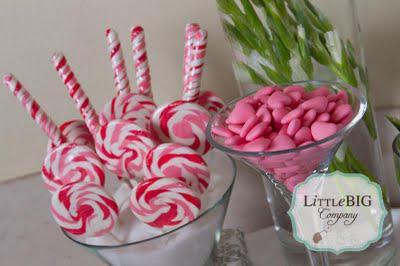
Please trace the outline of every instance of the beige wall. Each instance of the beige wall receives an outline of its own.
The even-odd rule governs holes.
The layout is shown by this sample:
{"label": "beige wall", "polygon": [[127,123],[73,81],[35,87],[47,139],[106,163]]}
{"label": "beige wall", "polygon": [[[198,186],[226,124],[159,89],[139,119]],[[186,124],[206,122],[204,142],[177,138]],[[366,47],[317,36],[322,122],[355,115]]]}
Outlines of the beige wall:
{"label": "beige wall", "polygon": [[[224,40],[217,13],[213,0],[151,0],[141,1],[125,0],[115,1],[75,0],[65,1],[43,0],[39,1],[27,0],[3,0],[0,4],[0,30],[2,37],[0,44],[0,73],[9,72],[15,73],[49,113],[58,122],[78,116],[50,62],[50,57],[53,51],[62,51],[66,53],[80,80],[96,107],[100,108],[105,101],[113,95],[112,74],[105,47],[104,31],[106,27],[111,26],[118,30],[124,45],[125,56],[129,60],[128,29],[135,24],[141,24],[146,28],[148,47],[155,95],[158,102],[176,99],[180,95],[183,27],[187,22],[196,21],[209,30],[209,44],[207,62],[202,88],[214,89],[227,100],[237,96],[237,90],[230,66],[230,52]],[[361,0],[361,18],[364,28],[367,57],[375,96],[375,101],[379,106],[400,104],[400,93],[396,93],[396,86],[400,85],[400,77],[397,73],[400,69],[400,59],[397,51],[400,46],[400,32],[397,28],[400,23],[400,17],[396,14],[400,7],[400,2],[395,0]],[[3,124],[0,128],[0,180],[22,175],[39,170],[44,154],[46,139],[3,86],[0,95],[0,120]],[[131,64],[127,64],[131,74]]]}

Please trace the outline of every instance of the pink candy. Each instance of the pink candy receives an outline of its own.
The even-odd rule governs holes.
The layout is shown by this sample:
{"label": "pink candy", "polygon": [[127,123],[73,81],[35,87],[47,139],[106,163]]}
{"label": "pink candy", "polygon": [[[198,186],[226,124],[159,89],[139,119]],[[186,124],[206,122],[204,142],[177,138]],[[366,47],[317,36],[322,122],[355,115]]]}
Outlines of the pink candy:
{"label": "pink candy", "polygon": [[[282,89],[278,87],[265,87],[254,94],[238,101],[226,120],[212,131],[216,135],[224,138],[224,144],[234,149],[246,152],[273,152],[292,149],[310,144],[324,139],[334,134],[349,122],[353,116],[352,106],[348,104],[348,94],[343,90],[336,94],[332,92],[326,87],[319,87],[308,93],[302,86],[289,86]],[[290,191],[299,183],[303,181],[318,165],[326,152],[326,148],[334,145],[336,141],[331,141],[324,144],[296,152],[293,151],[277,155],[266,156],[254,162],[258,163],[260,168],[272,174],[279,181],[283,182]]]}

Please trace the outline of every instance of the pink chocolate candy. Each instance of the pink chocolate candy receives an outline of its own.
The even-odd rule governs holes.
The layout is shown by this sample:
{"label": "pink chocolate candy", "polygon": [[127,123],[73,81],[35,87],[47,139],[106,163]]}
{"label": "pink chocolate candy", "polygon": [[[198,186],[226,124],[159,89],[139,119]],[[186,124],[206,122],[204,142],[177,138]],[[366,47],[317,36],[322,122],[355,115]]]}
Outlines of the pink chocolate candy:
{"label": "pink chocolate candy", "polygon": [[315,121],[311,126],[311,133],[314,139],[314,140],[318,141],[330,136],[337,132],[337,125],[333,123],[323,122]]}
{"label": "pink chocolate candy", "polygon": [[238,103],[233,110],[229,116],[227,120],[228,123],[237,124],[245,123],[245,122],[256,114],[254,109],[253,106],[248,103]]}
{"label": "pink chocolate candy", "polygon": [[306,110],[313,109],[318,113],[321,113],[325,111],[327,107],[328,103],[328,101],[326,97],[322,96],[316,96],[304,102],[300,105],[300,107]]}
{"label": "pink chocolate candy", "polygon": [[243,151],[252,152],[261,152],[266,150],[269,146],[271,142],[271,140],[267,138],[261,137],[259,138],[254,140],[244,145],[242,149]]}
{"label": "pink chocolate candy", "polygon": [[268,106],[272,108],[277,108],[282,107],[286,105],[290,105],[292,102],[292,101],[291,97],[281,91],[276,91],[269,97],[268,102]]}
{"label": "pink chocolate candy", "polygon": [[259,117],[255,116],[246,121],[242,128],[241,127],[240,135],[242,138],[246,136],[249,132],[259,121]]}
{"label": "pink chocolate candy", "polygon": [[334,122],[338,122],[352,113],[352,107],[348,104],[343,104],[338,106],[337,106],[335,110],[333,111],[332,116],[332,121]]}
{"label": "pink chocolate candy", "polygon": [[265,133],[268,127],[268,123],[264,122],[260,122],[250,130],[250,131],[246,136],[246,140],[249,141],[255,140],[257,138],[263,135],[264,131]]}
{"label": "pink chocolate candy", "polygon": [[300,108],[296,108],[288,113],[282,118],[280,122],[283,124],[287,124],[294,119],[301,117],[304,113],[304,109]]}

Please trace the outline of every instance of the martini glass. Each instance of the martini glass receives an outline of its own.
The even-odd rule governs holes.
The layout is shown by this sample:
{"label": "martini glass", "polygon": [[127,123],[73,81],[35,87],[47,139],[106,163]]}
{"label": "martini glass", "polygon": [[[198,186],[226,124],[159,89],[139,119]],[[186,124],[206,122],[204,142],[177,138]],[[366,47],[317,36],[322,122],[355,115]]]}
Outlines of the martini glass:
{"label": "martini glass", "polygon": [[[302,146],[293,149],[268,152],[244,152],[225,145],[222,138],[212,134],[212,127],[225,125],[225,121],[233,109],[236,103],[245,97],[234,100],[230,103],[210,120],[207,129],[207,138],[214,147],[243,161],[258,172],[262,178],[266,189],[267,197],[273,216],[275,227],[282,244],[294,248],[304,249],[305,248],[302,244],[289,240],[294,238],[289,238],[282,235],[283,229],[290,233],[291,228],[286,228],[291,225],[289,217],[286,212],[289,208],[292,198],[291,186],[287,181],[294,178],[301,182],[314,173],[326,173],[333,157],[344,139],[362,118],[367,108],[367,102],[365,97],[361,91],[343,83],[319,81],[303,81],[287,84],[277,85],[280,87],[284,87],[292,85],[300,85],[310,90],[321,87],[327,87],[333,92],[337,93],[341,90],[345,90],[349,97],[349,103],[352,107],[354,113],[352,119],[342,128],[334,134],[324,139]],[[330,265],[328,252],[315,252],[307,249],[309,263],[312,265]],[[244,97],[256,93],[254,92]]]}

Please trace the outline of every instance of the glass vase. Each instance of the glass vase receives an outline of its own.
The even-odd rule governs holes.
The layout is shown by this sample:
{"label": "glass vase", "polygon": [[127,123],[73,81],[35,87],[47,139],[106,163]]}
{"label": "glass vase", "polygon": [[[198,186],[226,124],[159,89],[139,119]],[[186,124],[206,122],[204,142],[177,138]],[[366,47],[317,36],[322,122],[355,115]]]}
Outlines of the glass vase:
{"label": "glass vase", "polygon": [[[210,122],[207,129],[207,137],[213,146],[231,155],[237,157],[258,171],[264,183],[267,194],[266,198],[271,209],[277,235],[283,247],[284,254],[289,265],[386,265],[392,261],[396,250],[394,246],[392,224],[390,215],[385,219],[382,236],[377,242],[373,243],[365,250],[358,252],[345,252],[338,255],[327,252],[316,252],[306,249],[304,245],[296,241],[293,236],[291,221],[288,214],[293,193],[287,189],[285,180],[293,175],[306,177],[314,173],[325,173],[329,171],[329,166],[334,159],[336,152],[347,138],[358,129],[367,106],[366,99],[360,90],[341,83],[317,81],[305,81],[279,85],[279,87],[298,85],[308,88],[326,87],[336,92],[344,88],[349,94],[349,100],[352,104],[355,114],[352,120],[342,129],[333,135],[322,140],[290,150],[267,152],[242,152],[226,146],[222,140],[212,134],[212,127],[222,125],[235,105],[241,98],[233,101],[224,109],[217,114]],[[296,173],[287,172],[295,168]],[[381,185],[382,190],[386,191],[385,187]],[[385,208],[389,210],[389,205]]]}
{"label": "glass vase", "polygon": [[[266,85],[286,83],[311,79],[331,81],[342,81],[360,90],[366,97],[368,104],[367,110],[361,123],[357,124],[340,147],[330,163],[330,171],[338,170],[349,173],[361,173],[369,177],[371,181],[379,183],[383,189],[387,208],[389,208],[389,198],[382,166],[382,153],[375,120],[375,115],[371,103],[369,87],[363,51],[360,41],[361,30],[358,19],[356,6],[354,0],[339,0],[335,1],[327,0],[312,1],[306,0],[216,0],[226,38],[230,44],[233,52],[233,67],[241,95],[254,91]],[[291,250],[300,252],[298,242],[281,239],[286,233],[286,229],[290,227],[286,219],[277,219],[279,213],[284,213],[286,206],[273,191],[268,182],[264,182],[267,189],[269,202],[274,202],[271,207],[274,218],[275,227],[284,246]],[[390,214],[386,220],[386,233],[391,236],[393,230]]]}

